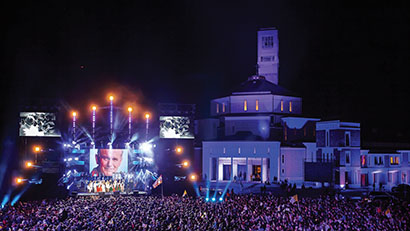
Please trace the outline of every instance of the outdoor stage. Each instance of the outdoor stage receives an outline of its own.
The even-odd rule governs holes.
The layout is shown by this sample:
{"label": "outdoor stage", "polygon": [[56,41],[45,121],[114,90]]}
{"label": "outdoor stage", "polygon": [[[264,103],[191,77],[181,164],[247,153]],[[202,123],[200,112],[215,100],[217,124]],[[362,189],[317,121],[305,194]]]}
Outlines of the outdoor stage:
{"label": "outdoor stage", "polygon": [[132,196],[145,195],[148,193],[144,191],[140,191],[134,190],[136,191],[126,192],[101,192],[97,193],[81,192],[79,193],[71,192],[71,196],[119,196],[117,195],[129,196],[134,195]]}

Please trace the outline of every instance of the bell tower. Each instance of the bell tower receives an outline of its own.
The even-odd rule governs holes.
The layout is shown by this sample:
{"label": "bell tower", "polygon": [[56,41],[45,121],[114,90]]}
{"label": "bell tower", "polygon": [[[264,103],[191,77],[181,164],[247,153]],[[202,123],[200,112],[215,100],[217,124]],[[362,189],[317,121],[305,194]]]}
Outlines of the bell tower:
{"label": "bell tower", "polygon": [[258,70],[258,75],[264,76],[267,80],[277,85],[278,85],[279,55],[279,47],[278,30],[274,28],[265,28],[258,31],[258,54],[257,58]]}

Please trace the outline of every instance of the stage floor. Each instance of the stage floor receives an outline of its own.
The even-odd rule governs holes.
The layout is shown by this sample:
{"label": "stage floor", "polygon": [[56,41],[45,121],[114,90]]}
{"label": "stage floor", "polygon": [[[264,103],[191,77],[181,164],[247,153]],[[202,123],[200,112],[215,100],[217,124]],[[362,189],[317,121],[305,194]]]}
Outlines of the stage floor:
{"label": "stage floor", "polygon": [[[137,194],[139,195],[143,195],[147,194],[147,192],[141,191],[135,191],[133,192],[128,192],[130,193],[124,192],[115,193],[113,192],[102,192],[96,193],[80,192],[76,194],[75,195],[80,196],[106,196],[127,195],[133,195]],[[73,195],[74,197],[74,193]]]}

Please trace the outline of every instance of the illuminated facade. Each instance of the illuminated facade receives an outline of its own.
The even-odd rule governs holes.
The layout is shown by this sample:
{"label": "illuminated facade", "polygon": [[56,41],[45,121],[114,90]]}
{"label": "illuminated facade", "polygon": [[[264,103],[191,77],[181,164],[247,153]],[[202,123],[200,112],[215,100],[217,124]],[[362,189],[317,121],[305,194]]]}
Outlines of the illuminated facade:
{"label": "illuminated facade", "polygon": [[228,182],[236,179],[246,182],[259,182],[288,180],[293,183],[300,183],[309,181],[330,183],[333,187],[381,187],[389,189],[396,185],[403,183],[410,184],[410,171],[408,159],[410,151],[405,148],[386,151],[377,150],[374,145],[367,148],[362,147],[360,136],[360,123],[342,122],[337,120],[333,121],[322,121],[317,118],[307,118],[302,116],[302,98],[288,90],[278,85],[279,49],[278,32],[274,29],[266,29],[258,32],[258,67],[259,75],[250,77],[229,95],[212,100],[210,111],[212,118],[197,121],[197,138],[202,140],[202,172],[203,178],[212,182]]}

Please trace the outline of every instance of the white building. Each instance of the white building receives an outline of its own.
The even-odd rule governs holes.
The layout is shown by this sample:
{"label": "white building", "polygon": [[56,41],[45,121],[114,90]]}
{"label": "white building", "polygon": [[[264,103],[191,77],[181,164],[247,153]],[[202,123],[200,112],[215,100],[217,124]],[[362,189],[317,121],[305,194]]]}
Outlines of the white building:
{"label": "white building", "polygon": [[328,182],[337,187],[372,187],[374,182],[376,189],[381,185],[388,189],[400,183],[410,183],[410,170],[408,161],[410,150],[404,149],[398,149],[381,152],[373,147],[361,149],[360,123],[342,122],[338,120],[330,121],[320,121],[320,119],[302,117],[302,98],[290,91],[278,85],[279,49],[278,31],[274,29],[264,29],[258,32],[258,67],[259,75],[251,76],[229,95],[211,100],[211,114],[212,118],[196,121],[197,127],[196,135],[202,142],[202,149],[196,148],[198,152],[202,151],[202,174],[203,178],[212,182],[227,182],[237,179],[247,182],[258,182],[287,180],[293,183],[299,183],[307,181],[315,181]]}

